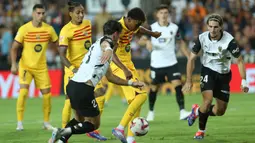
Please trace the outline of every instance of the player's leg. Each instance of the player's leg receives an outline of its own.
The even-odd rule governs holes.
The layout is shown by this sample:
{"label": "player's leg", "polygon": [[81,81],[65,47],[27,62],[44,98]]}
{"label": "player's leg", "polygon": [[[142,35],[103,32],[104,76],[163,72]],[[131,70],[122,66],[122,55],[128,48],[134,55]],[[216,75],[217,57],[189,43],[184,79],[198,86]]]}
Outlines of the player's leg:
{"label": "player's leg", "polygon": [[[127,143],[135,143],[135,140],[134,135],[130,128],[128,128],[127,139]],[[132,122],[135,118],[140,116],[141,108],[139,108],[129,123],[128,127],[130,127]]]}
{"label": "player's leg", "polygon": [[71,106],[69,97],[67,95],[66,91],[66,87],[69,81],[69,76],[70,78],[69,74],[66,74],[65,72],[64,79],[64,87],[65,99],[64,106],[62,110],[62,128],[66,127],[66,126],[70,119],[71,115]]}
{"label": "player's leg", "polygon": [[24,118],[25,105],[27,96],[28,96],[28,92],[29,86],[31,82],[33,77],[32,76],[30,72],[22,67],[23,66],[19,66],[19,81],[20,87],[19,94],[16,105],[17,121],[17,126],[16,130],[18,130],[19,131],[24,129],[23,126],[22,122]]}
{"label": "player's leg", "polygon": [[162,71],[161,73],[161,69],[156,69],[151,67],[151,71],[150,75],[152,80],[152,84],[150,86],[149,98],[148,102],[149,100],[149,111],[147,116],[147,120],[149,121],[153,121],[154,119],[154,107],[157,97],[157,93],[160,86],[160,84],[165,82],[165,75]]}
{"label": "player's leg", "polygon": [[114,87],[113,83],[109,82],[107,84],[107,89],[105,95],[105,102],[107,105],[109,101],[113,94],[113,87]]}
{"label": "player's leg", "polygon": [[43,102],[43,122],[43,128],[46,129],[51,129],[52,127],[49,122],[50,118],[51,108],[51,86],[49,74],[47,69],[40,71],[33,71],[33,75],[35,82],[37,88],[39,88],[42,94]]}

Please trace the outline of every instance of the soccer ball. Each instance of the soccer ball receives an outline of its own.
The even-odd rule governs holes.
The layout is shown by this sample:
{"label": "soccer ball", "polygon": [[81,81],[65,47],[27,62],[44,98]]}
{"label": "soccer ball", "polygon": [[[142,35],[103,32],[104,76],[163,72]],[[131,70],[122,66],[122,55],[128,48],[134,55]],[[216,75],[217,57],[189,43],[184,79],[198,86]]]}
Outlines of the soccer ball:
{"label": "soccer ball", "polygon": [[133,134],[137,136],[143,136],[147,134],[149,130],[149,124],[147,120],[145,118],[141,117],[138,117],[134,119],[131,123],[131,124],[130,128]]}

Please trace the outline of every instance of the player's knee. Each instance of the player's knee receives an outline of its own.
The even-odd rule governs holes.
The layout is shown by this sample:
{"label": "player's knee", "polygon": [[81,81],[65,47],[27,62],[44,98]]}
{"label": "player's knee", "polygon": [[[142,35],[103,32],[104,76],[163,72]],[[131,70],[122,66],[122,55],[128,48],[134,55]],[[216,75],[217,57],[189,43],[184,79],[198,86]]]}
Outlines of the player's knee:
{"label": "player's knee", "polygon": [[28,93],[28,89],[26,88],[22,88],[21,87],[19,96],[24,97],[26,97]]}
{"label": "player's knee", "polygon": [[40,90],[42,94],[46,94],[50,93],[50,88],[45,88],[47,89],[40,89]]}
{"label": "player's knee", "polygon": [[144,102],[146,101],[148,96],[147,95],[145,92],[144,94],[142,94],[140,95]]}
{"label": "player's knee", "polygon": [[216,111],[216,115],[219,116],[223,116],[224,115],[226,110],[222,108],[221,109],[217,109]]}

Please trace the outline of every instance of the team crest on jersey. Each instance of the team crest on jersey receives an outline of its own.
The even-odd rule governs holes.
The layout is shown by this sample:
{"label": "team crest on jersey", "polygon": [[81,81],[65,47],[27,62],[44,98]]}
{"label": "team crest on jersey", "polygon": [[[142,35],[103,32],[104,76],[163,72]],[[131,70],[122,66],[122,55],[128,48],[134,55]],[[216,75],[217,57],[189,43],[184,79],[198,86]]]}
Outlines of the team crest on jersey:
{"label": "team crest on jersey", "polygon": [[36,39],[40,39],[40,35],[38,33],[36,36]]}
{"label": "team crest on jersey", "polygon": [[90,48],[91,44],[91,43],[88,39],[87,41],[85,41],[84,45],[85,49],[89,50],[88,49]]}
{"label": "team crest on jersey", "polygon": [[126,53],[127,52],[130,52],[131,49],[130,44],[127,44],[125,48]]}
{"label": "team crest on jersey", "polygon": [[219,53],[220,52],[222,52],[222,47],[220,45],[218,48]]}
{"label": "team crest on jersey", "polygon": [[40,44],[36,44],[38,45],[34,45],[36,46],[34,48],[35,52],[40,52],[42,50],[42,46]]}

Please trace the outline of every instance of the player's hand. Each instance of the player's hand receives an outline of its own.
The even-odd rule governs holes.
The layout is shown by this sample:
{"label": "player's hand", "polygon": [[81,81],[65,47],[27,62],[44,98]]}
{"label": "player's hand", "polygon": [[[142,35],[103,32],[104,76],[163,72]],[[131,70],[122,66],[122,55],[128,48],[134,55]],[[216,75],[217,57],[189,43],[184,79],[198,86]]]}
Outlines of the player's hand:
{"label": "player's hand", "polygon": [[11,66],[11,73],[15,75],[17,75],[18,71],[18,68],[16,64],[15,64]]}
{"label": "player's hand", "polygon": [[113,52],[112,50],[106,50],[103,54],[101,58],[101,64],[105,64],[108,60],[109,61],[112,56]]}
{"label": "player's hand", "polygon": [[132,78],[133,76],[131,71],[127,69],[125,69],[124,72],[125,75],[127,80],[133,79]]}
{"label": "player's hand", "polygon": [[136,81],[138,82],[133,82],[132,85],[132,87],[139,88],[141,88],[145,86],[145,83],[144,82]]}
{"label": "player's hand", "polygon": [[242,79],[241,86],[242,91],[246,93],[249,91],[249,88],[247,83],[245,79]]}
{"label": "player's hand", "polygon": [[161,36],[161,32],[156,32],[158,31],[152,33],[154,34],[150,35],[152,36],[156,38],[157,38]]}
{"label": "player's hand", "polygon": [[191,81],[186,81],[186,82],[183,87],[182,90],[184,92],[189,92],[192,88],[193,85]]}

